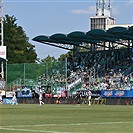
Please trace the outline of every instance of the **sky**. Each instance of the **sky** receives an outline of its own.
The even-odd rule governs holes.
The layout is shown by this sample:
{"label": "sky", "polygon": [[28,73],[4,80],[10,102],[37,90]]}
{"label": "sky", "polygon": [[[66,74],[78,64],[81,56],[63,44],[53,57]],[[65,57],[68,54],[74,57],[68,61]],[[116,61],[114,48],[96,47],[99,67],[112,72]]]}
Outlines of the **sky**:
{"label": "sky", "polygon": [[[68,52],[68,51],[41,43],[36,42],[32,40],[35,36],[42,35],[49,36],[54,34],[59,33],[67,34],[74,31],[79,31],[86,32],[90,30],[90,21],[89,17],[95,16],[95,12],[96,0],[3,0],[3,16],[7,14],[10,16],[13,16],[17,18],[17,22],[16,20],[17,25],[22,27],[25,32],[27,37],[29,37],[29,42],[33,45],[35,45],[35,49],[38,56],[37,57],[41,59],[45,59],[48,55],[53,56],[57,59],[59,58],[61,54],[64,54]],[[129,24],[133,23],[133,0],[111,0],[112,15],[110,15],[116,19],[116,24]]]}

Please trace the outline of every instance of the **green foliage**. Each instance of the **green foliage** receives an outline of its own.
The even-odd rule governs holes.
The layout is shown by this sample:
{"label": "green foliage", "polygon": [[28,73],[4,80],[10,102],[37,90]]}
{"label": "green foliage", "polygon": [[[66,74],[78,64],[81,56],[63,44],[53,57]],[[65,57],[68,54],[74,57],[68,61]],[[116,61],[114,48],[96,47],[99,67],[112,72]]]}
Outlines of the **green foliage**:
{"label": "green foliage", "polygon": [[71,56],[72,54],[73,56],[73,52],[71,51],[67,52],[69,53],[63,54],[61,55],[58,60],[61,61],[65,61],[66,59],[67,58]]}
{"label": "green foliage", "polygon": [[58,61],[53,57],[55,56],[51,57],[49,54],[46,58],[41,60],[41,62],[53,62]]}
{"label": "green foliage", "polygon": [[26,34],[22,27],[17,25],[16,23],[17,19],[13,16],[9,17],[11,16],[5,15],[3,24],[4,28],[4,45],[7,46],[7,55],[8,63],[34,63],[36,61],[37,57],[37,55],[34,48],[36,47],[34,46],[27,41],[29,40],[28,37],[27,38]]}

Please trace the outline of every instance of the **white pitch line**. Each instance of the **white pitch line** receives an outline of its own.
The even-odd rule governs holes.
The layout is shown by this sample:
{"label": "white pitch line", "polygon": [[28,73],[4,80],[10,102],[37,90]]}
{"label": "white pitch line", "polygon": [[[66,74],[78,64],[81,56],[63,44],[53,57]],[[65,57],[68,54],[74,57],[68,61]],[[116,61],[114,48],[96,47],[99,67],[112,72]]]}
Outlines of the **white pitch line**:
{"label": "white pitch line", "polygon": [[46,127],[47,126],[62,126],[64,125],[67,126],[65,125],[72,126],[82,125],[80,126],[85,125],[91,125],[89,124],[94,125],[101,125],[105,124],[103,125],[116,124],[120,124],[133,123],[133,121],[129,121],[127,122],[105,122],[91,123],[78,123],[64,124],[48,124],[34,125],[22,125],[8,126],[1,126],[1,128],[5,128],[14,127],[31,127],[32,126],[37,127],[41,126],[39,127],[44,126]]}
{"label": "white pitch line", "polygon": [[22,129],[8,128],[0,128],[0,130],[4,130],[13,131],[18,131],[31,132],[35,132],[48,133],[71,133],[69,132],[61,132],[53,131],[39,130],[32,130],[26,129]]}

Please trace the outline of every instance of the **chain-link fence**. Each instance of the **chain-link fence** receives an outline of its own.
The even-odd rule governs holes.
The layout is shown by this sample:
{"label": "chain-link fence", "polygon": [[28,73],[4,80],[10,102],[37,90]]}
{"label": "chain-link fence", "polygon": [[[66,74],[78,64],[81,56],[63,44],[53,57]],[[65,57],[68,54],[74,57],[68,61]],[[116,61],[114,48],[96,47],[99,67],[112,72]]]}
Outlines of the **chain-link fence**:
{"label": "chain-link fence", "polygon": [[66,62],[61,62],[57,61],[55,62],[44,62],[40,64],[34,63],[35,64],[30,63],[18,64],[7,64],[6,80],[7,84],[7,88],[10,88],[15,85],[18,86],[33,86],[31,87],[38,86],[46,86],[57,87],[57,86],[66,88],[67,71],[67,67]]}

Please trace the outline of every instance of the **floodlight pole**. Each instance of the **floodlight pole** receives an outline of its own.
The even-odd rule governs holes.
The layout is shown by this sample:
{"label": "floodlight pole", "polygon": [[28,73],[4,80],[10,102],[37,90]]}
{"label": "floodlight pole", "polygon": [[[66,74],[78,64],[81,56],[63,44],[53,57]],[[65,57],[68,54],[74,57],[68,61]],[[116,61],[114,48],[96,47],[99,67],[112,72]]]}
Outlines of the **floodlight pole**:
{"label": "floodlight pole", "polygon": [[[1,34],[0,32],[1,38],[1,46],[5,45],[4,44],[3,33],[3,0],[0,0],[0,18],[1,30]],[[1,76],[3,80],[4,78],[4,71],[3,60],[1,63]]]}
{"label": "floodlight pole", "polygon": [[67,89],[67,57],[65,62],[66,66],[66,91]]}
{"label": "floodlight pole", "polygon": [[[129,46],[130,47],[131,45],[131,56],[130,54],[131,62],[130,60],[131,68],[131,75],[133,71],[133,39],[129,41],[128,40]],[[131,27],[128,27],[128,31],[129,29]]]}

